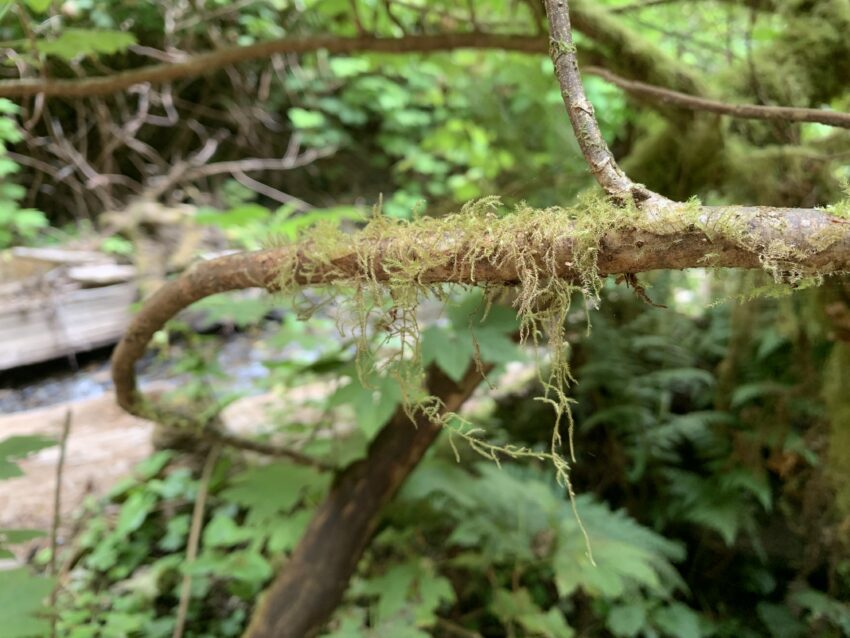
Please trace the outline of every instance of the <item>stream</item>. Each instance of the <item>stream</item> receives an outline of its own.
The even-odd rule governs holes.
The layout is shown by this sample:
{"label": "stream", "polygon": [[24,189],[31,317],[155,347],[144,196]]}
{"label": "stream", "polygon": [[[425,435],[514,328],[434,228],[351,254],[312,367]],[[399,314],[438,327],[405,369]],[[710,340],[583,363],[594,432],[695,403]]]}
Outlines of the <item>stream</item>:
{"label": "stream", "polygon": [[[0,414],[19,412],[99,396],[112,389],[109,358],[112,351],[110,347],[79,354],[72,358],[59,359],[21,368],[0,372]],[[269,372],[263,361],[294,355],[311,356],[312,350],[291,343],[281,350],[268,346],[268,340],[280,327],[279,322],[269,321],[259,327],[244,331],[220,330],[206,336],[216,341],[205,346],[212,349],[215,361],[228,376],[212,383],[214,390],[232,392],[257,393],[260,382]],[[141,388],[153,382],[166,382],[176,386],[186,382],[191,375],[174,370],[182,355],[186,352],[187,346],[185,342],[169,346],[167,355],[162,357],[150,351],[139,365],[139,381]]]}

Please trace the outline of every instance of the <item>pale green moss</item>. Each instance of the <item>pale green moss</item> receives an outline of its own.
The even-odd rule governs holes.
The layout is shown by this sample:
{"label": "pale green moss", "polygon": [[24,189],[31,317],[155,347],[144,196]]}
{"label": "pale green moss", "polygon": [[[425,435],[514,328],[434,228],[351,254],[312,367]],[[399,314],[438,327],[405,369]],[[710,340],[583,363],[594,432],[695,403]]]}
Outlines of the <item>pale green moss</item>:
{"label": "pale green moss", "polygon": [[[780,213],[768,209],[759,213],[758,223],[735,208],[709,212],[695,199],[648,214],[632,204],[619,207],[598,192],[587,192],[570,208],[534,209],[523,204],[504,215],[497,196],[466,203],[459,213],[440,218],[418,218],[410,221],[387,218],[377,209],[364,229],[353,235],[327,224],[308,229],[298,239],[299,250],[281,264],[280,289],[297,295],[301,290],[294,275],[307,278],[321,273],[321,281],[331,281],[329,298],[345,301],[340,314],[354,316],[360,376],[365,383],[376,365],[396,379],[403,391],[405,408],[412,417],[417,411],[445,425],[452,435],[466,441],[476,451],[497,462],[500,455],[551,460],[559,479],[572,495],[569,477],[570,463],[575,461],[572,436],[573,423],[567,389],[573,380],[568,365],[569,346],[564,326],[574,292],[581,292],[593,306],[598,301],[602,283],[597,264],[601,238],[611,232],[636,229],[662,237],[699,229],[712,241],[729,241],[758,255],[764,268],[776,281],[795,284],[818,280],[819,274],[806,271],[803,261],[839,238],[831,231],[819,231],[805,248],[785,241],[787,222]],[[540,453],[513,446],[494,446],[483,439],[483,432],[453,415],[440,415],[440,401],[423,393],[419,327],[415,310],[426,294],[446,299],[446,287],[430,283],[425,275],[440,270],[450,279],[484,286],[488,305],[510,288],[512,303],[519,317],[521,342],[549,348],[549,372],[542,380],[545,395],[538,398],[552,405],[556,416],[549,453]],[[476,270],[482,263],[496,269],[509,265],[517,281],[487,286]],[[380,359],[368,351],[371,326],[377,326],[394,346]],[[571,247],[572,263],[559,263],[556,249],[566,243]],[[561,422],[566,419],[570,462],[562,454]],[[752,228],[771,229],[767,246]]]}

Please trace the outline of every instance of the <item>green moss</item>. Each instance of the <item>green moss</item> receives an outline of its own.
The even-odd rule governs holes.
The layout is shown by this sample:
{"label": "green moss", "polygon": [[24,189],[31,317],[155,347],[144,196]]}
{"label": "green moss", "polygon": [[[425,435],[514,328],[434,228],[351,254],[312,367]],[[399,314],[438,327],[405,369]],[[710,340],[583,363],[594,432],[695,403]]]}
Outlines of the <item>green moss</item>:
{"label": "green moss", "polygon": [[[420,301],[427,295],[445,296],[444,287],[432,285],[426,276],[438,269],[449,279],[481,284],[477,270],[481,263],[497,269],[509,264],[515,275],[513,303],[520,320],[520,337],[523,342],[547,346],[552,360],[551,373],[544,381],[545,397],[555,408],[558,424],[563,416],[572,427],[566,390],[569,385],[568,348],[564,325],[574,292],[580,292],[595,304],[602,284],[597,265],[600,239],[609,232],[634,228],[661,236],[699,228],[710,240],[728,240],[758,255],[764,268],[776,281],[796,284],[819,274],[806,271],[801,262],[838,239],[837,231],[823,229],[804,247],[786,240],[788,223],[781,213],[767,208],[759,213],[758,225],[734,207],[708,217],[696,198],[648,216],[633,205],[617,206],[596,191],[583,194],[573,206],[536,209],[521,205],[505,215],[497,196],[468,203],[455,215],[406,221],[384,217],[377,210],[368,224],[355,236],[326,225],[314,227],[299,237],[300,257],[293,253],[290,262],[281,264],[281,289],[298,293],[295,274],[308,277],[322,273],[322,280],[354,290],[333,298],[349,300],[347,311],[356,317],[359,351],[368,350],[368,331],[376,313],[386,335],[402,345],[387,369],[396,369],[405,387],[422,379],[414,372],[419,355],[419,328],[415,313]],[[572,263],[558,264],[556,247],[571,245]],[[488,296],[491,301],[503,292],[504,286],[489,286]],[[421,395],[411,391],[411,409],[422,403]],[[552,448],[561,444],[557,427]],[[771,232],[752,233],[756,225]]]}

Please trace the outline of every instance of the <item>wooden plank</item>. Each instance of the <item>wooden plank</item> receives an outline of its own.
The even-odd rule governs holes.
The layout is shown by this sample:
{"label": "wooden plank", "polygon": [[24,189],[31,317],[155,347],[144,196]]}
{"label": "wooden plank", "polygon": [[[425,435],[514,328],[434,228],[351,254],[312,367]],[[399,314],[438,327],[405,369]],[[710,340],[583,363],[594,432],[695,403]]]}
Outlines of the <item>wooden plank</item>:
{"label": "wooden plank", "polygon": [[87,287],[98,286],[103,286],[131,281],[136,275],[136,271],[135,267],[128,265],[122,265],[111,263],[106,263],[102,264],[90,264],[68,268],[67,273],[68,277],[73,281]]}
{"label": "wooden plank", "polygon": [[55,247],[16,247],[11,249],[12,255],[16,258],[22,258],[59,265],[74,265],[90,263],[114,263],[114,259],[103,253],[95,251],[77,250],[64,249]]}
{"label": "wooden plank", "polygon": [[54,289],[44,294],[34,294],[19,300],[0,300],[0,370],[5,370],[111,344],[117,341],[123,333],[131,317],[130,307],[137,295],[136,283],[131,282],[95,288],[67,288]]}

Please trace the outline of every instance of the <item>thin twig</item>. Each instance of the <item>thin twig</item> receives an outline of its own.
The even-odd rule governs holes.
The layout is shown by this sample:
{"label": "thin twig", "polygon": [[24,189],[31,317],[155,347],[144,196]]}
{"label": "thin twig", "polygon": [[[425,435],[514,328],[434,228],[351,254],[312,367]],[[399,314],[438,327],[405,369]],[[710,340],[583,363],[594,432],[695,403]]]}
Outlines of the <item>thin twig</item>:
{"label": "thin twig", "polygon": [[611,8],[610,11],[617,14],[627,13],[653,7],[681,2],[684,0],[639,0],[631,4]]}
{"label": "thin twig", "polygon": [[810,122],[850,129],[850,114],[842,112],[819,109],[748,104],[733,104],[695,96],[658,86],[621,77],[604,68],[591,66],[585,69],[585,73],[597,76],[621,88],[632,95],[648,99],[654,102],[672,105],[690,110],[717,113],[743,119],[775,120],[798,122]]}
{"label": "thin twig", "polygon": [[359,11],[356,0],[348,0],[351,8],[353,22],[354,22],[358,35],[363,36],[367,35],[367,31],[364,26],[360,17]]}
{"label": "thin twig", "polygon": [[[68,440],[72,418],[72,410],[67,407],[64,419],[59,450],[59,456],[56,469],[50,541],[50,554],[48,570],[51,577],[56,577],[56,557],[58,549],[58,532],[61,520],[61,502],[62,480]],[[57,581],[52,588],[49,603],[52,614],[51,623],[51,638],[55,638],[57,634],[57,616],[55,609],[59,586]]]}
{"label": "thin twig", "polygon": [[185,626],[191,595],[191,586],[192,578],[190,568],[197,555],[202,528],[210,480],[217,460],[221,450],[221,445],[217,443],[212,446],[209,452],[199,480],[198,491],[194,505],[191,525],[187,548],[186,559],[184,565],[184,574],[181,586],[180,596],[174,630],[171,638],[182,638]]}
{"label": "thin twig", "polygon": [[567,0],[546,0],[546,8],[550,26],[550,52],[566,109],[580,148],[594,177],[611,198],[623,202],[634,200],[637,204],[649,200],[656,204],[666,203],[666,199],[642,185],[634,183],[617,164],[601,133],[591,104],[586,96],[583,86],[573,39]]}
{"label": "thin twig", "polygon": [[285,458],[297,464],[315,468],[324,471],[334,470],[333,466],[289,448],[251,439],[245,438],[216,429],[210,428],[204,431],[206,437],[222,445],[267,456]]}
{"label": "thin twig", "polygon": [[157,64],[101,76],[82,79],[56,79],[26,78],[0,81],[0,97],[22,97],[44,93],[46,97],[86,97],[116,93],[135,85],[146,82],[164,84],[178,79],[197,76],[238,63],[252,60],[267,59],[276,54],[300,54],[324,49],[331,53],[348,54],[360,52],[406,53],[443,51],[461,48],[508,50],[535,54],[545,51],[545,40],[536,35],[518,34],[498,34],[465,32],[397,37],[353,37],[320,36],[304,38],[285,38],[248,45],[236,45],[190,56],[181,62]]}
{"label": "thin twig", "polygon": [[244,186],[281,204],[293,206],[296,210],[303,211],[308,211],[314,208],[312,205],[299,198],[279,190],[252,178],[239,169],[234,169],[231,172],[235,180]]}

